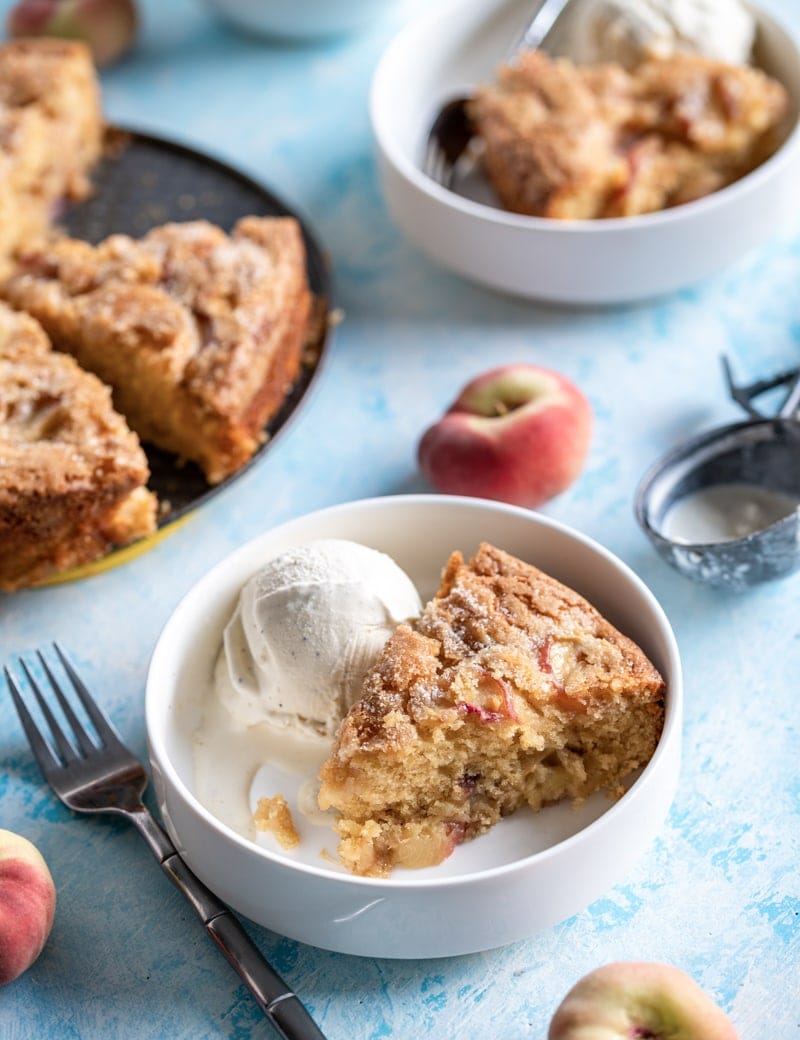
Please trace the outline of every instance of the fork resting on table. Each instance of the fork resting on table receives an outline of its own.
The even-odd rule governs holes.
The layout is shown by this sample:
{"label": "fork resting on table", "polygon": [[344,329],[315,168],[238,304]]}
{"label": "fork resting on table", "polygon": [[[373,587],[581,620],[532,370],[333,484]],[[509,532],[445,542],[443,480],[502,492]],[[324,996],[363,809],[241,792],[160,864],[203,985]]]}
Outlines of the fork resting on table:
{"label": "fork resting on table", "polygon": [[249,988],[266,1017],[285,1040],[326,1040],[299,999],[267,962],[235,916],[188,868],[162,826],[158,823],[141,800],[148,778],[142,763],[125,746],[60,648],[54,643],[54,649],[96,733],[96,737],[82,724],[42,652],[36,652],[71,733],[67,737],[24,659],[19,662],[49,730],[48,737],[41,731],[27,707],[20,688],[6,667],[5,675],[13,701],[35,758],[52,789],[64,804],[76,812],[116,814],[132,822],[146,841],[166,874],[187,898],[210,936]]}

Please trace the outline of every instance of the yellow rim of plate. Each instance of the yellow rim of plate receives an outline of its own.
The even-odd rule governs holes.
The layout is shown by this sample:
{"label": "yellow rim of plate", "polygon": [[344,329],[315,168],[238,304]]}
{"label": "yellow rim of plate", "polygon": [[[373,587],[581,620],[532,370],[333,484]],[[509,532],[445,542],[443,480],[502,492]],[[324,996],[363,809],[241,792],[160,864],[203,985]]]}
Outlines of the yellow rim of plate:
{"label": "yellow rim of plate", "polygon": [[189,513],[159,529],[153,534],[113,551],[105,556],[94,561],[74,567],[54,575],[40,584],[43,586],[56,585],[75,581],[106,572],[132,560],[150,550],[183,525],[190,519],[193,514]]}

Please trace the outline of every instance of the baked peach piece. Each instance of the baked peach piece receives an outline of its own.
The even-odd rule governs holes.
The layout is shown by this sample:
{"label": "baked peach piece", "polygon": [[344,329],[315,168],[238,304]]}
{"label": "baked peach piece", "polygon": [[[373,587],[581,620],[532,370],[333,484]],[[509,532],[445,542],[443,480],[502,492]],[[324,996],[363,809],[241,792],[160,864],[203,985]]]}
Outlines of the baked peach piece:
{"label": "baked peach piece", "polygon": [[42,38],[16,40],[0,44],[0,263],[6,263],[17,248],[45,234],[61,202],[84,198],[90,190],[89,172],[101,153],[103,132],[100,93],[89,49],[81,42]]}
{"label": "baked peach piece", "polygon": [[263,427],[280,407],[298,375],[309,326],[311,297],[307,282],[304,244],[299,224],[292,218],[247,217],[239,221],[230,235],[206,221],[166,224],[137,239],[115,234],[96,246],[66,237],[21,255],[16,271],[0,288],[0,296],[38,318],[57,348],[67,352],[112,387],[115,405],[142,439],[198,463],[210,483],[218,483],[245,464],[263,441]]}
{"label": "baked peach piece", "polygon": [[338,811],[339,856],[351,872],[384,877],[396,866],[430,867],[444,860],[459,843],[479,835],[524,804],[536,809],[564,798],[578,802],[603,787],[614,795],[623,794],[625,777],[650,759],[659,740],[664,718],[664,681],[639,647],[613,627],[580,595],[527,563],[484,542],[469,563],[454,552],[445,571],[440,589],[415,622],[398,627],[365,679],[362,697],[344,719],[333,751],[321,771],[320,807]]}
{"label": "baked peach piece", "polygon": [[0,304],[0,589],[7,591],[40,583],[66,568],[96,560],[113,548],[153,532],[156,522],[156,498],[145,486],[150,472],[138,439],[112,407],[110,391],[96,377],[81,370],[73,358],[52,350],[46,335],[34,319]]}

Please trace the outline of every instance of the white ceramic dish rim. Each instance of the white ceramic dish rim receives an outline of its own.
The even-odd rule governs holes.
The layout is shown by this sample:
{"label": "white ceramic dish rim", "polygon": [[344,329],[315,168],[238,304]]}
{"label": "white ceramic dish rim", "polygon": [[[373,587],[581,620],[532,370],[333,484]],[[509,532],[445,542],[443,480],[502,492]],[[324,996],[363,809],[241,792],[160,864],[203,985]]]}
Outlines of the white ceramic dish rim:
{"label": "white ceramic dish rim", "polygon": [[[434,200],[467,216],[498,225],[521,229],[533,229],[559,235],[597,234],[609,231],[670,224],[692,219],[695,214],[733,203],[737,196],[755,190],[764,179],[772,179],[774,173],[791,160],[793,153],[800,148],[800,110],[791,129],[775,153],[753,170],[733,183],[702,198],[668,209],[645,214],[596,220],[587,219],[561,220],[517,214],[468,199],[458,193],[450,191],[427,176],[395,141],[383,117],[384,80],[398,53],[408,46],[408,40],[428,32],[436,32],[438,24],[450,19],[463,8],[463,0],[453,0],[449,5],[440,6],[408,24],[391,42],[382,56],[372,80],[369,101],[370,118],[375,138],[385,156],[414,187]],[[793,44],[797,58],[800,63],[800,41],[774,13],[757,8],[759,17],[770,23]],[[800,106],[800,96],[794,100]]]}
{"label": "white ceramic dish rim", "polygon": [[379,890],[422,890],[457,887],[502,877],[557,855],[563,855],[587,834],[612,823],[618,813],[625,810],[624,804],[658,767],[661,757],[672,753],[671,746],[679,738],[682,715],[682,671],[677,641],[664,611],[651,591],[627,564],[596,541],[563,523],[519,507],[465,496],[452,496],[452,500],[527,518],[575,539],[616,567],[647,601],[661,625],[667,651],[672,682],[667,693],[664,729],[653,757],[622,798],[611,806],[599,817],[574,834],[540,851],[505,864],[455,876],[440,878],[370,878],[341,873],[307,864],[290,861],[239,835],[206,809],[177,773],[164,744],[161,730],[154,722],[154,673],[170,632],[190,603],[208,585],[213,585],[219,573],[252,552],[259,541],[271,538],[300,519],[334,516],[355,506],[378,509],[391,507],[398,502],[439,503],[443,496],[420,494],[370,498],[331,506],[286,521],[244,544],[220,561],[188,591],[178,604],[160,633],[150,664],[146,687],[145,718],[150,757],[156,759],[159,773],[207,825],[244,850],[278,867],[341,884],[375,888]]}

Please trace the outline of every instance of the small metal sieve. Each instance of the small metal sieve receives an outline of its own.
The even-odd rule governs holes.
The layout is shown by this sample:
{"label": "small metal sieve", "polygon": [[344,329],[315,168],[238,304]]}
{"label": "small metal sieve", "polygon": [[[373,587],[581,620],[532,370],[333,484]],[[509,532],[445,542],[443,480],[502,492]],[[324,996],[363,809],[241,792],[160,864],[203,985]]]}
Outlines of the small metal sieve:
{"label": "small metal sieve", "polygon": [[[684,575],[707,585],[735,591],[790,574],[800,566],[800,368],[748,385],[735,384],[727,359],[723,359],[729,394],[751,416],[748,421],[713,429],[680,445],[656,462],[640,481],[635,497],[635,511],[639,524],[664,559]],[[689,523],[682,532],[674,516],[690,517],[692,503],[706,503],[706,509],[713,495],[728,527],[712,535],[700,525]],[[782,405],[774,417],[765,416],[754,404],[759,395],[783,387],[788,388]]]}

